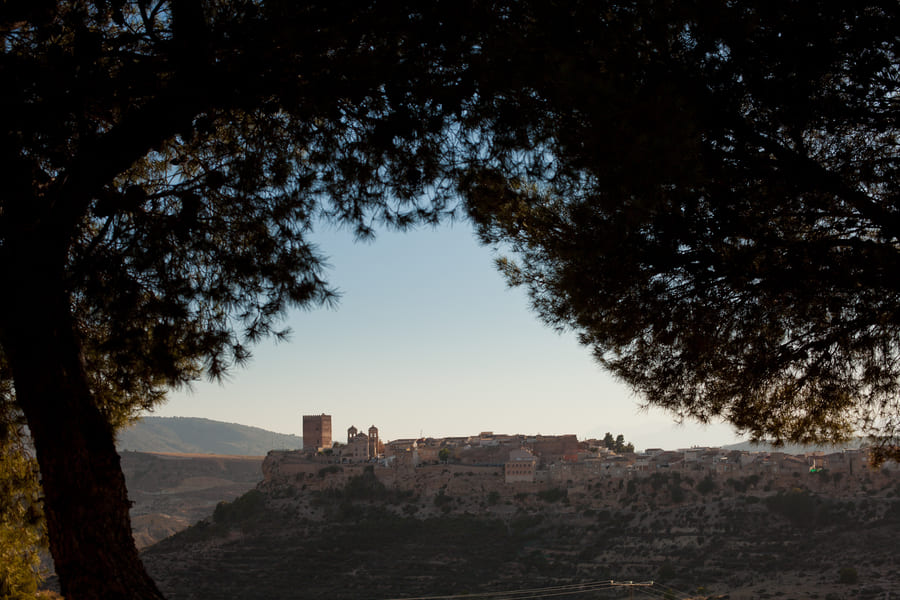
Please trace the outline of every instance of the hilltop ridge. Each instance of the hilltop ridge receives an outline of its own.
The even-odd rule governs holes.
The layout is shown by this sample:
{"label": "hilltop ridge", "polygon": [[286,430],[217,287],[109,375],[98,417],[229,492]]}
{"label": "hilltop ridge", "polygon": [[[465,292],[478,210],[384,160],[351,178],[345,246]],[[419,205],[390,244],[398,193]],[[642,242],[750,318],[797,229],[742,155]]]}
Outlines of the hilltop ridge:
{"label": "hilltop ridge", "polygon": [[297,449],[302,447],[302,438],[295,435],[277,433],[256,427],[201,418],[187,417],[167,417],[145,416],[118,434],[117,447],[119,451],[154,452],[164,452],[188,454],[213,454],[247,456],[263,456],[271,449]]}

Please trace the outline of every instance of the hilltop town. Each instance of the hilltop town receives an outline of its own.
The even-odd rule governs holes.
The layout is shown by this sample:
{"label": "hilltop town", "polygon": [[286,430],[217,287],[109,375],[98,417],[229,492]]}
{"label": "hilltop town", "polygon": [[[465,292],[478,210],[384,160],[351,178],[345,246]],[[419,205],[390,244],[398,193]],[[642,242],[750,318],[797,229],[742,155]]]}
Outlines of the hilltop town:
{"label": "hilltop town", "polygon": [[[798,455],[783,452],[734,450],[712,447],[695,447],[671,450],[651,447],[639,453],[619,435],[615,439],[608,433],[604,439],[578,440],[575,434],[547,436],[482,432],[473,436],[433,438],[429,437],[401,439],[384,442],[379,437],[378,428],[372,425],[365,434],[353,425],[347,430],[346,444],[333,440],[330,414],[303,416],[303,434],[304,446],[303,450],[270,452],[263,469],[267,478],[316,470],[323,465],[371,464],[381,469],[408,470],[429,465],[459,465],[470,467],[502,468],[503,482],[508,483],[551,483],[582,481],[603,477],[614,478],[658,473],[693,472],[713,476],[727,476],[757,474],[761,476],[789,473],[851,473],[864,471],[870,462],[866,448],[850,448],[834,453],[814,452]],[[897,470],[897,463],[887,463],[883,469]]]}
{"label": "hilltop town", "polygon": [[[252,491],[229,503],[219,503],[212,517],[148,549],[143,560],[171,599],[219,597],[226,588],[230,595],[246,598],[286,597],[300,585],[312,596],[337,598],[394,597],[397,589],[415,595],[506,590],[604,580],[658,580],[700,598],[727,595],[733,600],[786,597],[808,600],[879,599],[900,594],[900,561],[895,552],[900,523],[900,482],[895,462],[873,468],[864,449],[796,456],[780,452],[747,452],[720,448],[648,449],[636,453],[623,439],[579,440],[575,435],[539,436],[485,432],[464,437],[381,440],[377,427],[349,428],[346,439],[334,444],[328,414],[304,419],[304,449],[270,452],[263,461],[263,481]],[[271,584],[263,590],[258,585],[260,576]]]}

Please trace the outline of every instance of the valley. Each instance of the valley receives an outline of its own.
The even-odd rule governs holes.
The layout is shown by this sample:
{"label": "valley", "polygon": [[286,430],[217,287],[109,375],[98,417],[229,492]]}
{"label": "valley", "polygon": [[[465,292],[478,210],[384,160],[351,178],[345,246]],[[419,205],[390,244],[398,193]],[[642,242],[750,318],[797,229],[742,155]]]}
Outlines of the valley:
{"label": "valley", "polygon": [[122,466],[132,506],[130,513],[134,538],[139,549],[149,546],[211,515],[218,502],[233,500],[256,486],[261,477],[262,457],[229,456],[221,455],[127,452],[121,452]]}

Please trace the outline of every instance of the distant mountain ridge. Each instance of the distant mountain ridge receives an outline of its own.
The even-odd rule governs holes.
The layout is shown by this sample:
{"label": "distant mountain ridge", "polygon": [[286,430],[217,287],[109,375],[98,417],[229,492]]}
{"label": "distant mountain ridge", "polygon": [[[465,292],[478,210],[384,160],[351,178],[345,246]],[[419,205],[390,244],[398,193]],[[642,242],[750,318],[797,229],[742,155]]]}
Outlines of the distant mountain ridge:
{"label": "distant mountain ridge", "polygon": [[271,449],[298,449],[302,447],[302,437],[294,435],[277,433],[260,428],[193,417],[159,417],[147,416],[118,434],[117,448],[121,451],[189,453],[254,456],[263,456]]}

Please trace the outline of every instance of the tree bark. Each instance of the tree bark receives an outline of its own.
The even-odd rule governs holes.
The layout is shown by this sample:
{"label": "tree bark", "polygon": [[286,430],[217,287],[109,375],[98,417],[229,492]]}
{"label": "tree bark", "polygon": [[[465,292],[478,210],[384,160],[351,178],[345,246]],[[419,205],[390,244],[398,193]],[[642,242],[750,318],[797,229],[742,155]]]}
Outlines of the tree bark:
{"label": "tree bark", "polygon": [[0,343],[12,370],[17,401],[25,414],[33,439],[40,468],[51,552],[63,594],[67,600],[104,599],[159,599],[163,597],[144,569],[132,538],[126,485],[114,443],[113,430],[95,403],[81,358],[81,352],[68,299],[61,278],[32,270],[21,262],[17,265],[0,314]]}

